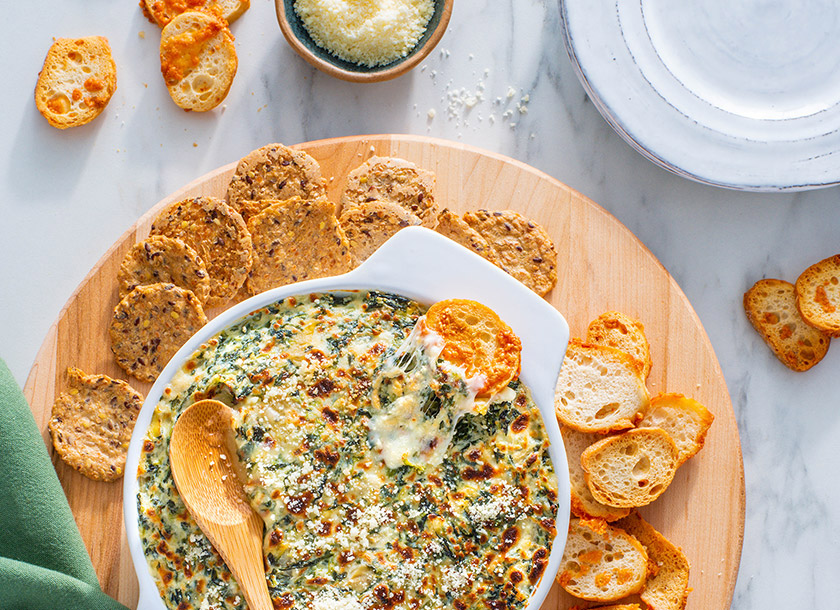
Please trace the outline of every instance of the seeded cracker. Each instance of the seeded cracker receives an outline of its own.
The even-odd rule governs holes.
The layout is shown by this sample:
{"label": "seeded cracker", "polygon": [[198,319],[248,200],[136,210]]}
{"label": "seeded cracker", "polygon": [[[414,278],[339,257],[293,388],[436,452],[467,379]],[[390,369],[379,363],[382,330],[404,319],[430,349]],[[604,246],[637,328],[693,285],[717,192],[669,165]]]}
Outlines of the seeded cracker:
{"label": "seeded cracker", "polygon": [[68,389],[59,395],[52,407],[52,415],[48,425],[55,450],[62,460],[85,476],[95,480],[112,481],[123,476],[127,450],[135,421],[143,402],[143,397],[125,381],[116,380],[104,375],[86,375],[80,369],[70,367],[68,371]]}
{"label": "seeded cracker", "polygon": [[118,276],[120,300],[138,286],[159,283],[172,283],[193,292],[202,304],[206,303],[209,295],[210,285],[209,278],[202,260],[193,249],[180,239],[157,235],[136,244],[131,248],[122,261]]}
{"label": "seeded cracker", "polygon": [[288,200],[276,202],[249,220],[248,226],[253,238],[255,253],[255,263],[247,282],[250,294],[256,294],[274,287],[299,281],[341,274],[351,270],[354,264],[346,237],[335,215],[335,205],[326,199],[306,200],[296,197]]}
{"label": "seeded cracker", "polygon": [[193,249],[204,262],[210,280],[210,292],[206,303],[207,307],[217,307],[225,304],[235,295],[244,282],[253,262],[253,248],[250,235],[241,216],[229,206],[220,200],[212,197],[198,197],[174,203],[164,210],[154,221],[151,230],[151,235],[162,235],[182,240]]}
{"label": "seeded cracker", "polygon": [[192,292],[171,284],[160,283],[146,286],[138,286],[116,306],[110,328],[111,346],[118,363],[126,372],[143,381],[154,381],[163,368],[175,353],[207,320],[199,301]]}
{"label": "seeded cracker", "polygon": [[556,285],[557,275],[557,255],[554,244],[543,228],[517,212],[509,210],[501,211],[478,210],[464,214],[464,221],[487,240],[497,254],[499,260],[497,264],[504,270],[541,296],[546,294]]}
{"label": "seeded cracker", "polygon": [[460,217],[445,207],[438,213],[435,231],[469,249],[494,264],[498,265],[499,259],[489,242],[470,226]]}
{"label": "seeded cracker", "polygon": [[372,201],[345,210],[340,217],[339,222],[346,235],[352,255],[360,262],[365,260],[386,241],[404,227],[420,225],[421,221],[418,217],[394,203],[388,202]]}
{"label": "seeded cracker", "polygon": [[298,196],[304,199],[314,199],[326,196],[326,182],[322,176],[320,167],[316,160],[303,151],[293,150],[279,143],[273,143],[253,151],[241,159],[229,184],[227,195],[227,201],[246,221],[273,203]]}
{"label": "seeded cracker", "polygon": [[418,167],[413,163],[402,159],[379,157],[374,156],[348,175],[345,190],[341,199],[341,213],[366,202],[381,201],[396,203],[409,212],[419,217],[423,226],[433,229],[438,209],[435,203],[434,196],[435,175],[430,171]]}

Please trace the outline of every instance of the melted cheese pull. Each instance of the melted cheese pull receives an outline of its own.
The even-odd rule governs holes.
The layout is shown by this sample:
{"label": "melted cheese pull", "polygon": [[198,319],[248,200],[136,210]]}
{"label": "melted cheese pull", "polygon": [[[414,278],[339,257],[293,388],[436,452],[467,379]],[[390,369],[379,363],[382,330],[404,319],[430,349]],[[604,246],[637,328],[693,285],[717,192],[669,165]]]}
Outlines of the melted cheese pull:
{"label": "melted cheese pull", "polygon": [[[405,464],[420,468],[441,463],[454,434],[457,423],[464,414],[478,412],[476,396],[487,382],[481,373],[469,378],[464,369],[439,358],[446,343],[441,336],[427,327],[422,317],[403,344],[389,359],[373,383],[373,412],[369,425],[369,440],[388,468],[397,468]],[[488,401],[480,401],[480,406],[486,409]]]}

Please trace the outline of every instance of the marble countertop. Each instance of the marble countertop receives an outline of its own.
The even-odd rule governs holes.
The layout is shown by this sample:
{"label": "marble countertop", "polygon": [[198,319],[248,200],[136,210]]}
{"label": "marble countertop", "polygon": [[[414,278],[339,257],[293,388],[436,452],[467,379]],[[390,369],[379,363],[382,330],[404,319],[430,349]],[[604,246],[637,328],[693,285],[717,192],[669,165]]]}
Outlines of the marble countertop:
{"label": "marble countertop", "polygon": [[[434,136],[478,146],[529,163],[590,197],[616,216],[653,252],[682,288],[705,326],[725,375],[740,430],[746,481],[746,526],[741,566],[732,606],[736,610],[782,607],[837,608],[840,582],[834,573],[840,562],[840,458],[836,449],[840,435],[840,349],[830,350],[823,362],[807,373],[793,373],[780,364],[749,325],[741,306],[742,293],[763,276],[794,280],[805,267],[840,250],[840,197],[837,188],[792,194],[750,194],[695,184],[652,165],[617,136],[596,111],[577,80],[562,43],[557,2],[459,0],[442,42],[418,69],[392,82],[362,85],[335,80],[314,70],[292,52],[276,27],[273,2],[258,0],[234,26],[240,69],[224,106],[206,114],[184,113],[171,102],[159,76],[158,28],[146,21],[135,2],[33,1],[4,7],[10,30],[0,41],[3,71],[0,216],[5,227],[0,252],[0,353],[22,385],[49,326],[88,270],[134,221],[167,194],[210,170],[233,161],[252,149],[270,141],[290,143],[355,134],[408,133]],[[118,90],[103,115],[87,127],[62,132],[49,127],[36,110],[31,94],[51,38],[94,35],[108,36],[118,68]]]}

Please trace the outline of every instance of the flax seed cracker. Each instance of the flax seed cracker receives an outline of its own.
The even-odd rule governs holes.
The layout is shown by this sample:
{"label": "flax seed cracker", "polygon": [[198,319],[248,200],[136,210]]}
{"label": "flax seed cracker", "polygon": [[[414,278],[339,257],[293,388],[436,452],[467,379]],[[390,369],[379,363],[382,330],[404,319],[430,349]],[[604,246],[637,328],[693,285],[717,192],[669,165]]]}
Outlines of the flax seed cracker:
{"label": "flax seed cracker", "polygon": [[88,375],[76,368],[70,367],[68,371],[68,389],[60,394],[53,405],[51,418],[48,425],[55,450],[62,460],[85,476],[95,480],[112,481],[123,476],[127,450],[134,425],[144,398],[125,381],[113,379],[104,375]]}
{"label": "flax seed cracker", "polygon": [[487,240],[471,227],[459,216],[445,207],[438,213],[435,231],[474,252],[494,264],[498,264],[499,260],[495,251]]}
{"label": "flax seed cracker", "polygon": [[502,269],[542,296],[548,293],[556,284],[557,276],[557,254],[553,242],[542,227],[517,212],[511,210],[499,211],[478,210],[465,213],[463,217],[467,224],[480,234],[491,245],[499,259],[497,263]]}
{"label": "flax seed cracker", "polygon": [[244,282],[253,262],[253,248],[250,235],[242,218],[235,210],[219,199],[211,197],[196,197],[174,203],[168,207],[154,220],[150,235],[164,235],[171,238],[180,239],[193,249],[204,262],[209,277],[210,289],[206,304],[207,308],[225,305],[237,292]]}
{"label": "flax seed cracker", "polygon": [[135,244],[124,257],[118,275],[120,300],[138,286],[159,283],[172,283],[193,292],[203,305],[207,302],[210,288],[210,281],[203,261],[191,247],[181,240],[160,235],[156,235]]}
{"label": "flax seed cracker", "polygon": [[287,200],[276,202],[249,220],[248,227],[253,237],[255,252],[255,263],[248,280],[249,294],[256,294],[274,287],[299,281],[341,274],[351,270],[354,264],[347,239],[336,217],[334,204],[324,198],[310,201],[295,197]]}
{"label": "flax seed cracker", "polygon": [[365,260],[386,241],[404,227],[421,225],[420,219],[397,204],[390,202],[372,201],[346,209],[341,215],[339,222],[347,238],[351,253],[359,262]]}
{"label": "flax seed cracker", "polygon": [[435,176],[433,172],[418,167],[413,163],[402,159],[373,156],[348,175],[345,189],[341,199],[341,212],[371,201],[380,201],[396,203],[409,212],[419,217],[423,226],[433,228],[436,221],[437,209],[434,196]]}
{"label": "flax seed cracker", "polygon": [[111,347],[119,365],[129,374],[143,381],[154,381],[165,365],[175,353],[207,320],[199,300],[192,292],[169,283],[158,283],[135,288],[116,306],[110,328]]}
{"label": "flax seed cracker", "polygon": [[291,149],[279,143],[273,143],[253,151],[241,159],[229,184],[227,194],[227,202],[247,221],[272,203],[298,196],[304,199],[314,199],[326,196],[326,181],[322,176],[320,167],[317,161],[305,152]]}

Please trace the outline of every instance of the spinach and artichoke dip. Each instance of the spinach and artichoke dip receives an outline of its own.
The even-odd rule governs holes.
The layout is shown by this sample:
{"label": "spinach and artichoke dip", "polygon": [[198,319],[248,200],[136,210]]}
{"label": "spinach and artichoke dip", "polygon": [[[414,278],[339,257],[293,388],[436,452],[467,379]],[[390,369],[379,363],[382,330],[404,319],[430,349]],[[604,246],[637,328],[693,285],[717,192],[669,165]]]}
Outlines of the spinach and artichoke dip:
{"label": "spinach and artichoke dip", "polygon": [[164,391],[144,442],[139,469],[138,513],[145,555],[166,605],[173,609],[245,608],[244,598],[222,560],[186,510],[171,477],[168,453],[169,436],[180,412],[197,400],[214,397],[235,409],[235,438],[247,495],[265,523],[264,551],[269,589],[275,608],[326,610],[474,608],[517,609],[525,607],[546,566],[555,530],[557,487],[542,419],[525,386],[516,380],[492,399],[475,400],[476,384],[464,371],[437,358],[441,343],[434,333],[416,331],[425,310],[416,301],[377,291],[293,296],[257,311],[205,343],[189,358]]}

